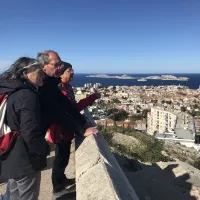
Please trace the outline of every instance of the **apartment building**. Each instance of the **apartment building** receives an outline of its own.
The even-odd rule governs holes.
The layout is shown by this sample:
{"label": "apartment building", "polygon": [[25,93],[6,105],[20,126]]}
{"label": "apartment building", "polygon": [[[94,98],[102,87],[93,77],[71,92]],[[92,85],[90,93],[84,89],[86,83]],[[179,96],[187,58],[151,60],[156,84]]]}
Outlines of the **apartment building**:
{"label": "apartment building", "polygon": [[174,129],[176,124],[177,117],[175,113],[165,110],[161,108],[151,108],[151,113],[150,111],[147,115],[147,133],[151,135],[153,135],[156,133],[174,133]]}
{"label": "apartment building", "polygon": [[196,131],[196,132],[200,132],[200,118],[198,118],[194,119],[194,120]]}
{"label": "apartment building", "polygon": [[84,98],[86,98],[87,94],[82,92],[82,90],[81,92],[80,90],[75,93],[75,98],[77,102]]}

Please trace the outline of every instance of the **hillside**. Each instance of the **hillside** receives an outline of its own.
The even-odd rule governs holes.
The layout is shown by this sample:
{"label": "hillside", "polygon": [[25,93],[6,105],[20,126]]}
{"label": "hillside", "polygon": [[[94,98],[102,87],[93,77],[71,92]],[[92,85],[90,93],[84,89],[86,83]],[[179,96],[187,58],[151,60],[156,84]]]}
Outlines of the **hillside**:
{"label": "hillside", "polygon": [[148,135],[135,134],[127,135],[119,133],[108,133],[104,135],[110,145],[111,149],[124,172],[141,200],[175,200],[179,199],[184,200],[200,200],[200,170],[192,166],[199,167],[199,161],[200,153],[191,148],[187,148],[177,143],[171,142],[162,142]]}

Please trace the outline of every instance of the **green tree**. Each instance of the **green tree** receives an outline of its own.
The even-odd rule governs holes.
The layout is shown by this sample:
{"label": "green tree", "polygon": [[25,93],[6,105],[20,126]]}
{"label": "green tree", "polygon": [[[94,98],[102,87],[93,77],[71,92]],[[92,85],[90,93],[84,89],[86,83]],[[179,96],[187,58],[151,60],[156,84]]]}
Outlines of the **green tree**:
{"label": "green tree", "polygon": [[152,103],[157,104],[158,100],[156,99],[151,100]]}
{"label": "green tree", "polygon": [[146,109],[142,111],[142,116],[143,118],[147,118],[147,113],[150,111]]}
{"label": "green tree", "polygon": [[171,99],[170,101],[166,101],[167,104],[171,105],[172,103]]}
{"label": "green tree", "polygon": [[104,92],[104,97],[109,97],[109,95],[105,93]]}
{"label": "green tree", "polygon": [[115,113],[119,112],[120,111],[116,108],[110,108],[112,109],[108,109],[107,112],[107,116],[109,116]]}
{"label": "green tree", "polygon": [[132,115],[130,121],[130,122],[134,124],[136,120],[141,120],[142,119],[142,115]]}
{"label": "green tree", "polygon": [[186,107],[182,106],[181,109],[182,112],[185,112],[186,111]]}
{"label": "green tree", "polygon": [[104,101],[100,100],[99,104],[98,102],[98,107],[100,107],[102,109],[106,108],[106,103]]}
{"label": "green tree", "polygon": [[115,103],[120,103],[122,102],[118,100],[120,99],[113,99],[112,102]]}
{"label": "green tree", "polygon": [[115,113],[109,117],[115,121],[122,121],[126,119],[127,119],[128,115],[128,113],[124,110],[119,110],[119,112]]}
{"label": "green tree", "polygon": [[195,116],[200,116],[200,111],[196,111],[195,114]]}
{"label": "green tree", "polygon": [[196,112],[193,110],[190,112],[188,113],[194,117]]}

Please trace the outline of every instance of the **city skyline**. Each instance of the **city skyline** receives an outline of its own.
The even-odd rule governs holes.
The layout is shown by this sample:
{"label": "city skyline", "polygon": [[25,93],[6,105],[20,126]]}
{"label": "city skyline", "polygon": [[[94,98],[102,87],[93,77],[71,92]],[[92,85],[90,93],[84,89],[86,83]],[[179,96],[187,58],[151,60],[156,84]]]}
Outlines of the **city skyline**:
{"label": "city skyline", "polygon": [[171,0],[165,1],[153,0],[150,2],[147,0],[114,0],[95,2],[90,0],[73,2],[61,0],[56,2],[52,0],[48,1],[31,0],[29,1],[21,0],[14,2],[10,0],[1,3],[0,10],[0,42],[1,46],[0,51],[0,71],[4,70],[15,60],[21,56],[26,56],[35,57],[38,52],[48,49],[57,50],[63,60],[72,63],[76,73],[134,74],[149,74],[200,73],[200,15],[199,11],[200,7],[200,2],[196,0],[191,1]]}

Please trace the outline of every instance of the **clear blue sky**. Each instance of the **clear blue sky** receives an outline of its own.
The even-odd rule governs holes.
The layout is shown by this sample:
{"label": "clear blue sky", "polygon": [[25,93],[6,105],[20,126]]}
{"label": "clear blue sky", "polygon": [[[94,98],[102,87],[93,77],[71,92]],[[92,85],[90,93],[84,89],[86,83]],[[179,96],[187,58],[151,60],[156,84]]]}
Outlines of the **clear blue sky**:
{"label": "clear blue sky", "polygon": [[58,51],[62,59],[72,63],[76,73],[165,73],[181,73],[185,72],[196,73],[200,73],[200,0],[79,0],[75,1],[63,0],[1,0],[0,3],[0,68],[3,69],[20,56],[28,56],[35,57],[37,52],[49,49]]}

